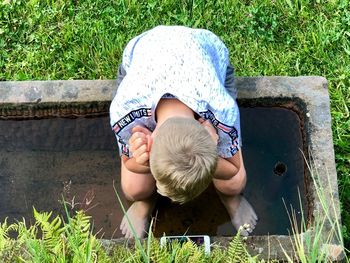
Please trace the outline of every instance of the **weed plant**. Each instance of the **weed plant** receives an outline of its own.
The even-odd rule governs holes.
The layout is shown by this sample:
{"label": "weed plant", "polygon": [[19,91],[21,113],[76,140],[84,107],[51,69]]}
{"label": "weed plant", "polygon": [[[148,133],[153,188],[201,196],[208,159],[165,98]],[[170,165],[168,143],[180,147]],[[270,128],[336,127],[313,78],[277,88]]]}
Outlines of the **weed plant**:
{"label": "weed plant", "polygon": [[[344,262],[350,262],[345,253],[349,254],[349,249],[344,246],[340,216],[337,211],[337,202],[333,195],[328,195],[332,192],[331,185],[332,183],[328,177],[327,183],[326,187],[321,186],[320,181],[316,167],[308,163],[308,165],[316,195],[320,205],[320,209],[317,209],[312,223],[307,226],[307,220],[302,211],[302,219],[299,225],[295,211],[291,207],[290,211],[287,209],[292,228],[292,232],[290,236],[293,246],[294,254],[289,256],[283,247],[281,248],[289,262],[293,262],[295,261],[303,263],[315,262],[333,262],[337,259],[342,258],[341,254],[344,254]],[[299,192],[299,200],[303,200],[302,199]]]}
{"label": "weed plant", "polygon": [[17,80],[94,79],[108,79],[115,78],[122,51],[127,41],[136,35],[159,24],[172,25],[182,25],[209,29],[221,37],[230,50],[230,58],[238,76],[281,75],[295,76],[304,75],[320,75],[328,78],[331,101],[332,126],[340,195],[344,238],[346,247],[350,247],[350,116],[349,110],[350,100],[350,2],[346,0],[280,0],[276,1],[264,0],[257,1],[219,0],[215,1],[195,0],[172,0],[156,1],[116,0],[112,1],[96,0],[51,0],[0,0],[0,80]]}

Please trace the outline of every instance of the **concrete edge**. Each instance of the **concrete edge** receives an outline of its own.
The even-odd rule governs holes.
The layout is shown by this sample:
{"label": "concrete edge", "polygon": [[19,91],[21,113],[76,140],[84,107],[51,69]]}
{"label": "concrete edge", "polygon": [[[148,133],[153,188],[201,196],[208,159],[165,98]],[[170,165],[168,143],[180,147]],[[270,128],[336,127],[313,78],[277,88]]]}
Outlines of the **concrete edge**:
{"label": "concrete edge", "polygon": [[[236,77],[236,85],[238,92],[238,100],[257,101],[266,100],[271,104],[283,100],[298,104],[296,108],[304,124],[307,136],[306,141],[309,146],[307,159],[312,165],[312,169],[316,171],[320,185],[325,189],[325,200],[334,200],[335,209],[330,212],[331,219],[340,222],[340,213],[336,172],[332,136],[329,98],[326,78],[314,76],[310,77],[303,77]],[[21,105],[37,108],[41,105],[74,104],[111,101],[116,85],[116,80],[68,80],[66,81],[16,81],[0,82],[0,108],[10,106],[15,108]],[[268,238],[270,246],[277,246],[276,240],[287,243],[288,236],[269,237],[265,236],[248,237],[248,244],[259,249],[254,252],[267,251],[266,244]],[[324,216],[321,201],[311,183],[309,189],[313,203],[312,217]],[[329,229],[332,226],[328,224]]]}

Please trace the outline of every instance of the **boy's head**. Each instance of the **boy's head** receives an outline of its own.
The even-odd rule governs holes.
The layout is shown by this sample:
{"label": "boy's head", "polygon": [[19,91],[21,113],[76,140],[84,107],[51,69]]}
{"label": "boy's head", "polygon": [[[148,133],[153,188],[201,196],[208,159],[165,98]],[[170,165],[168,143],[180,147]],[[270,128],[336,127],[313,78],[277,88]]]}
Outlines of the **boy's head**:
{"label": "boy's head", "polygon": [[150,157],[150,165],[151,171],[157,183],[158,192],[162,195],[166,196],[175,202],[184,203],[194,198],[204,191],[212,180],[216,168],[218,156],[216,146],[211,136],[205,128],[195,119],[178,117],[180,118],[170,118],[163,123],[157,130],[152,146]]}

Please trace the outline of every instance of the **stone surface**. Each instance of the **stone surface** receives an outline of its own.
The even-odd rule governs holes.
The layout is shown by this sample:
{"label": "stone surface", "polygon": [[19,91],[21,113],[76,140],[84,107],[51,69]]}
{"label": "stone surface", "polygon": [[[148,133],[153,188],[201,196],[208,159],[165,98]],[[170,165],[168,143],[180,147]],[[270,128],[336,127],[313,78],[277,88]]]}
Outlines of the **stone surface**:
{"label": "stone surface", "polygon": [[[340,222],[340,215],[337,182],[332,137],[329,98],[326,79],[319,77],[245,77],[235,79],[238,92],[238,100],[240,105],[253,106],[279,106],[294,110],[299,116],[306,134],[304,143],[307,147],[304,150],[306,160],[312,165],[312,170],[317,176],[317,182],[324,191],[324,199],[329,203],[333,200],[334,209],[330,209],[327,215],[333,223]],[[98,80],[94,81],[44,81],[0,82],[0,119],[31,118],[61,116],[96,115],[108,113],[108,106],[114,92],[116,83],[114,80]],[[281,245],[288,254],[293,254],[290,236],[276,236],[253,236],[248,238],[247,242],[250,252],[257,254],[261,254],[260,258],[276,258],[281,259],[285,258]],[[308,202],[311,206],[307,217],[310,225],[315,218],[326,216],[322,206],[322,198],[318,196],[312,183],[312,173],[308,172],[304,175],[308,186]],[[331,257],[341,258],[343,253],[338,253],[340,243],[337,239],[334,242],[325,246]],[[212,241],[218,241],[224,245],[228,243],[230,238],[212,237]],[[326,239],[331,225],[327,220],[322,236]],[[311,228],[301,235],[315,235],[315,230]],[[123,242],[117,240],[113,242]]]}

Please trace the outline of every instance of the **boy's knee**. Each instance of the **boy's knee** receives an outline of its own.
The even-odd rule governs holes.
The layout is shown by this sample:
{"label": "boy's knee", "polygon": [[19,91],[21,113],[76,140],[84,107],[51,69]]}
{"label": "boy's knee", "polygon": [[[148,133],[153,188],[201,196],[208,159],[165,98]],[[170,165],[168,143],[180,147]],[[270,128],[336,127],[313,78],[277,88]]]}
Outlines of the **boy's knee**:
{"label": "boy's knee", "polygon": [[229,180],[228,187],[230,192],[231,192],[236,195],[241,193],[245,187],[246,183],[246,173],[244,168],[239,171],[239,173],[235,176],[237,177],[236,180]]}
{"label": "boy's knee", "polygon": [[246,184],[246,173],[244,167],[234,176],[234,177],[229,180],[221,180],[214,182],[215,185],[217,189],[220,192],[226,195],[236,195],[240,194],[243,190]]}
{"label": "boy's knee", "polygon": [[151,196],[155,191],[155,185],[151,184],[142,184],[144,185],[137,184],[133,184],[132,182],[128,182],[126,183],[122,183],[122,189],[126,198],[130,201],[137,201],[144,200]]}

